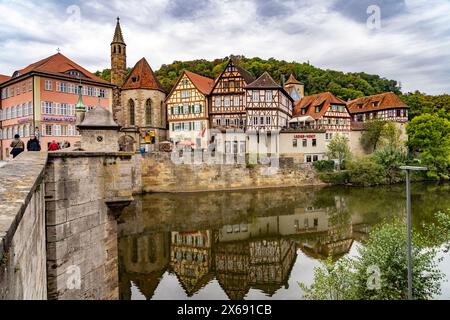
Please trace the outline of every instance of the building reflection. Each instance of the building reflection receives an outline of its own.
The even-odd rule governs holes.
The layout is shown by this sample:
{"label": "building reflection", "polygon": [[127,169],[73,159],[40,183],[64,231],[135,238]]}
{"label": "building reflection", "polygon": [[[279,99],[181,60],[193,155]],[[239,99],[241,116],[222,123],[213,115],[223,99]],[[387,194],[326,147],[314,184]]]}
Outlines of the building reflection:
{"label": "building reflection", "polygon": [[291,214],[247,218],[245,222],[234,224],[227,224],[217,229],[186,231],[175,231],[126,236],[120,239],[121,289],[121,299],[131,299],[130,285],[132,281],[147,299],[151,299],[164,273],[168,272],[176,276],[187,297],[192,297],[213,280],[216,279],[228,298],[234,300],[243,300],[252,288],[272,297],[280,288],[287,288],[291,272],[298,256],[298,250],[315,259],[324,259],[331,255],[335,259],[349,252],[353,242],[353,221],[343,197],[335,196],[322,207],[324,203],[311,203],[307,206],[295,208]]}
{"label": "building reflection", "polygon": [[131,287],[133,283],[147,299],[151,299],[164,273],[168,269],[170,258],[170,233],[165,232],[155,233],[147,235],[130,235],[119,239],[119,278],[120,298],[123,300],[131,300]]}

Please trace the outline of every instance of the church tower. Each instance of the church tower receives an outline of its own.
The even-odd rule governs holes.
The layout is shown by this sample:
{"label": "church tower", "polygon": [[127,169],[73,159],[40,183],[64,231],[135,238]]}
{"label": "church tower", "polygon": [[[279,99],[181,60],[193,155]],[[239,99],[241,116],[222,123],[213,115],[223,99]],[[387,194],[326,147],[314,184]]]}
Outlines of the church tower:
{"label": "church tower", "polygon": [[111,44],[111,83],[117,86],[121,86],[124,84],[126,77],[126,45],[124,41],[122,32],[120,24],[120,18],[118,17],[114,36],[113,40]]}

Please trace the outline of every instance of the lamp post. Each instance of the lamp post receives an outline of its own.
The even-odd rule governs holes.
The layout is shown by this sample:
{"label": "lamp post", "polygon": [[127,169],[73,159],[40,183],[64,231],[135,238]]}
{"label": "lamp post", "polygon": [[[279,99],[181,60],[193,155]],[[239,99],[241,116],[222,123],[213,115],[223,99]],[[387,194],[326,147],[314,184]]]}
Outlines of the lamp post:
{"label": "lamp post", "polygon": [[407,198],[406,202],[407,212],[407,221],[408,255],[408,300],[413,300],[412,293],[412,247],[411,228],[412,230],[411,223],[411,203],[410,180],[410,171],[424,171],[429,170],[425,167],[407,166],[401,166],[400,169],[406,171],[406,190]]}

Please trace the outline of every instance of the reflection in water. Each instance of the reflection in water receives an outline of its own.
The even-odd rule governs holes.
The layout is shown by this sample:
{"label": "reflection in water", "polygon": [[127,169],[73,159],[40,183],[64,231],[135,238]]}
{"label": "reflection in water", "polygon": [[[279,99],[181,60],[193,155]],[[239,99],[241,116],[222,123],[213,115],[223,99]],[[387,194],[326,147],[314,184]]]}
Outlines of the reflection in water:
{"label": "reflection in water", "polygon": [[[119,229],[120,299],[132,299],[139,293],[147,299],[158,298],[157,294],[169,290],[169,296],[175,298],[190,298],[202,293],[211,299],[226,297],[237,300],[251,298],[256,292],[268,297],[280,298],[280,292],[286,298],[300,298],[293,274],[304,273],[312,274],[311,270],[301,270],[309,258],[314,262],[332,255],[335,260],[348,253],[355,242],[364,241],[370,226],[392,216],[404,214],[404,190],[402,185],[382,188],[354,189],[340,187],[322,188],[240,191],[236,192],[185,194],[154,194],[138,198],[122,217]],[[450,207],[449,186],[417,184],[413,187],[414,224],[418,226],[423,222],[429,222],[434,212]],[[172,281],[175,277],[185,296],[178,297]]]}

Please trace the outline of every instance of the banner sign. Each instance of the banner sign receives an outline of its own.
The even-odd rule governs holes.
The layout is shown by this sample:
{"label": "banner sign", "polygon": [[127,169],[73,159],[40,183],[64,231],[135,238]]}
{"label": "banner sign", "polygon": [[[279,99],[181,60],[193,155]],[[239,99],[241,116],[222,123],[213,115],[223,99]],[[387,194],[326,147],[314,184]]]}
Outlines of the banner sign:
{"label": "banner sign", "polygon": [[76,122],[77,120],[76,118],[66,117],[45,117],[45,116],[41,119],[44,121],[53,121],[70,122]]}
{"label": "banner sign", "polygon": [[303,135],[296,135],[293,137],[297,139],[302,138],[316,138],[316,135],[307,135],[301,134]]}
{"label": "banner sign", "polygon": [[23,123],[30,122],[34,119],[30,118],[25,118],[23,119],[19,119],[17,122],[19,123]]}

